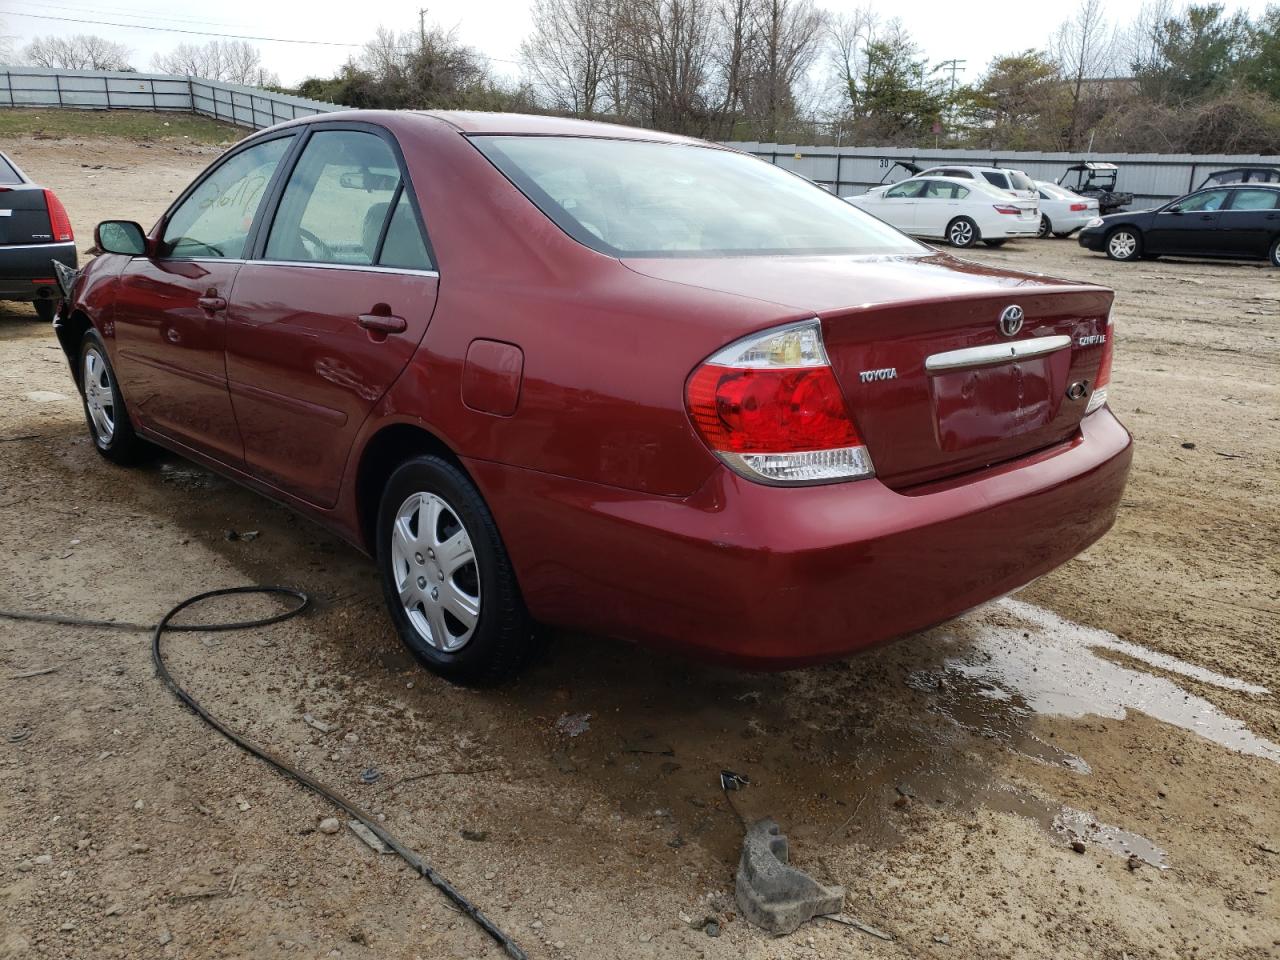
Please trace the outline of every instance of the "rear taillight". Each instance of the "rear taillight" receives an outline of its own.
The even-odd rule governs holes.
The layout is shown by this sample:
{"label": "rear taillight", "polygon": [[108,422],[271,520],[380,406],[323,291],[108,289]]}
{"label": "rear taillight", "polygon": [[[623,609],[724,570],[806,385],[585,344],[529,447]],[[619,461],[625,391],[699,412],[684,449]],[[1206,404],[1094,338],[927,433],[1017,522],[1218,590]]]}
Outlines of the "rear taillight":
{"label": "rear taillight", "polygon": [[1095,377],[1093,391],[1088,403],[1085,415],[1091,414],[1108,403],[1108,388],[1112,367],[1114,343],[1114,330],[1112,318],[1109,314],[1105,330],[1105,337],[1098,371]]}
{"label": "rear taillight", "polygon": [[994,205],[994,209],[999,213],[1007,215],[1017,215],[1021,213],[1021,209],[1019,207],[1010,205]]}
{"label": "rear taillight", "polygon": [[1069,208],[1070,211],[1075,212],[1080,212],[1089,209],[1089,204],[1085,203],[1072,203]]}
{"label": "rear taillight", "polygon": [[74,241],[74,236],[70,220],[64,207],[53,191],[46,189],[44,191],[47,209],[51,226],[51,232],[56,242]]}
{"label": "rear taillight", "polygon": [[809,484],[868,477],[875,474],[870,457],[850,415],[826,354],[817,319],[773,329],[732,344],[710,357],[691,374],[686,387],[686,403],[691,420],[704,441],[732,470],[749,479],[772,484]]}

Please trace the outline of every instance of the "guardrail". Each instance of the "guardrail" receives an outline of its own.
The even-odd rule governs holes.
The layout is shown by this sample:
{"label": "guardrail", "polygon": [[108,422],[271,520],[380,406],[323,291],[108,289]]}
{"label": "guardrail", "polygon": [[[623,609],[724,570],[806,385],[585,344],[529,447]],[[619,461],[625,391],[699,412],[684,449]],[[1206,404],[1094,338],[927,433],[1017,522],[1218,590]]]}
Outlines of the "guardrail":
{"label": "guardrail", "polygon": [[2,67],[0,71],[0,107],[61,108],[94,110],[133,109],[195,113],[252,129],[258,129],[298,117],[343,110],[341,106],[246,86],[192,77],[110,71],[81,71],[34,67]]}

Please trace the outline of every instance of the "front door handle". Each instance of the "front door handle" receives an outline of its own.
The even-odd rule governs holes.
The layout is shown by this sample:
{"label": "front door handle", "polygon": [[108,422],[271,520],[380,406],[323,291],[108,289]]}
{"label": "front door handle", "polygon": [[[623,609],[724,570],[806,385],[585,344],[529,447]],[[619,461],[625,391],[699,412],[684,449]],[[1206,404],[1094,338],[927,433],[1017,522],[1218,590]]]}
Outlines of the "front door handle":
{"label": "front door handle", "polygon": [[201,309],[211,312],[225,311],[227,308],[227,303],[226,299],[218,296],[203,296],[196,299],[197,303]]}
{"label": "front door handle", "polygon": [[393,315],[375,314],[363,314],[358,317],[359,324],[365,329],[385,334],[404,332],[407,328],[407,322],[405,318]]}

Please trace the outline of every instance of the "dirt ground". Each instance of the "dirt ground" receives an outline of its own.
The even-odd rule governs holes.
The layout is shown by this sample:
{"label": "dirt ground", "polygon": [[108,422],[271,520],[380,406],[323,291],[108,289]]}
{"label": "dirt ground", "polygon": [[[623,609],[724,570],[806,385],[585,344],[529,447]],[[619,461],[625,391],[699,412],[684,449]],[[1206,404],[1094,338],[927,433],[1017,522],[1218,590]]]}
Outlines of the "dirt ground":
{"label": "dirt ground", "polygon": [[[590,636],[555,636],[548,658],[516,685],[484,693],[450,687],[417,668],[392,637],[370,561],[290,512],[173,456],[133,471],[111,467],[93,452],[67,367],[51,333],[22,305],[0,304],[0,607],[149,622],[178,599],[212,587],[261,582],[298,584],[319,599],[311,615],[257,632],[172,637],[173,670],[217,713],[369,807],[538,958],[1280,958],[1280,307],[1280,272],[1260,265],[1163,261],[1121,266],[1052,239],[973,254],[984,261],[1105,283],[1118,290],[1112,405],[1138,441],[1133,475],[1115,530],[1085,554],[1006,601],[853,661],[770,676],[725,671]],[[221,739],[175,701],[153,675],[145,634],[0,622],[0,957],[499,957],[500,951],[395,857],[376,855],[345,828],[333,836],[314,829],[333,809]],[[215,151],[190,145],[20,139],[3,145],[33,176],[60,192],[84,249],[97,219],[124,216],[149,224]],[[846,886],[845,912],[893,939],[823,920],[774,940],[743,922],[732,899],[740,829],[716,782],[725,767],[752,780],[734,799],[745,817],[773,816],[791,838],[794,860],[821,880]],[[589,713],[585,733],[567,737],[556,721]]]}

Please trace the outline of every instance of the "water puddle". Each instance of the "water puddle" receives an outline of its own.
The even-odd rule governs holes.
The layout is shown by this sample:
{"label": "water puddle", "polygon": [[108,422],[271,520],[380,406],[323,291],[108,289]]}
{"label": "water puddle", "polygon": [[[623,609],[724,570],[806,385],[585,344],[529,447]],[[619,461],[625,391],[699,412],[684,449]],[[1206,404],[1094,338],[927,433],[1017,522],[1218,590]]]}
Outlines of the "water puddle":
{"label": "water puddle", "polygon": [[[1025,728],[1027,714],[1124,719],[1130,708],[1244,754],[1280,762],[1280,746],[1256,734],[1209,701],[1186,691],[1172,680],[1126,666],[1100,654],[1104,650],[1224,689],[1251,694],[1267,694],[1266,688],[1228,677],[1123,640],[1104,630],[1078,625],[1038,606],[1005,598],[970,619],[957,622],[943,638],[964,649],[945,660],[939,674],[916,675],[911,682],[920,689],[933,683],[938,693],[937,708],[958,724],[987,736]],[[1055,748],[1029,751],[1012,745],[1037,759],[1060,762],[1086,772],[1088,768],[1082,759],[1059,753]]]}

